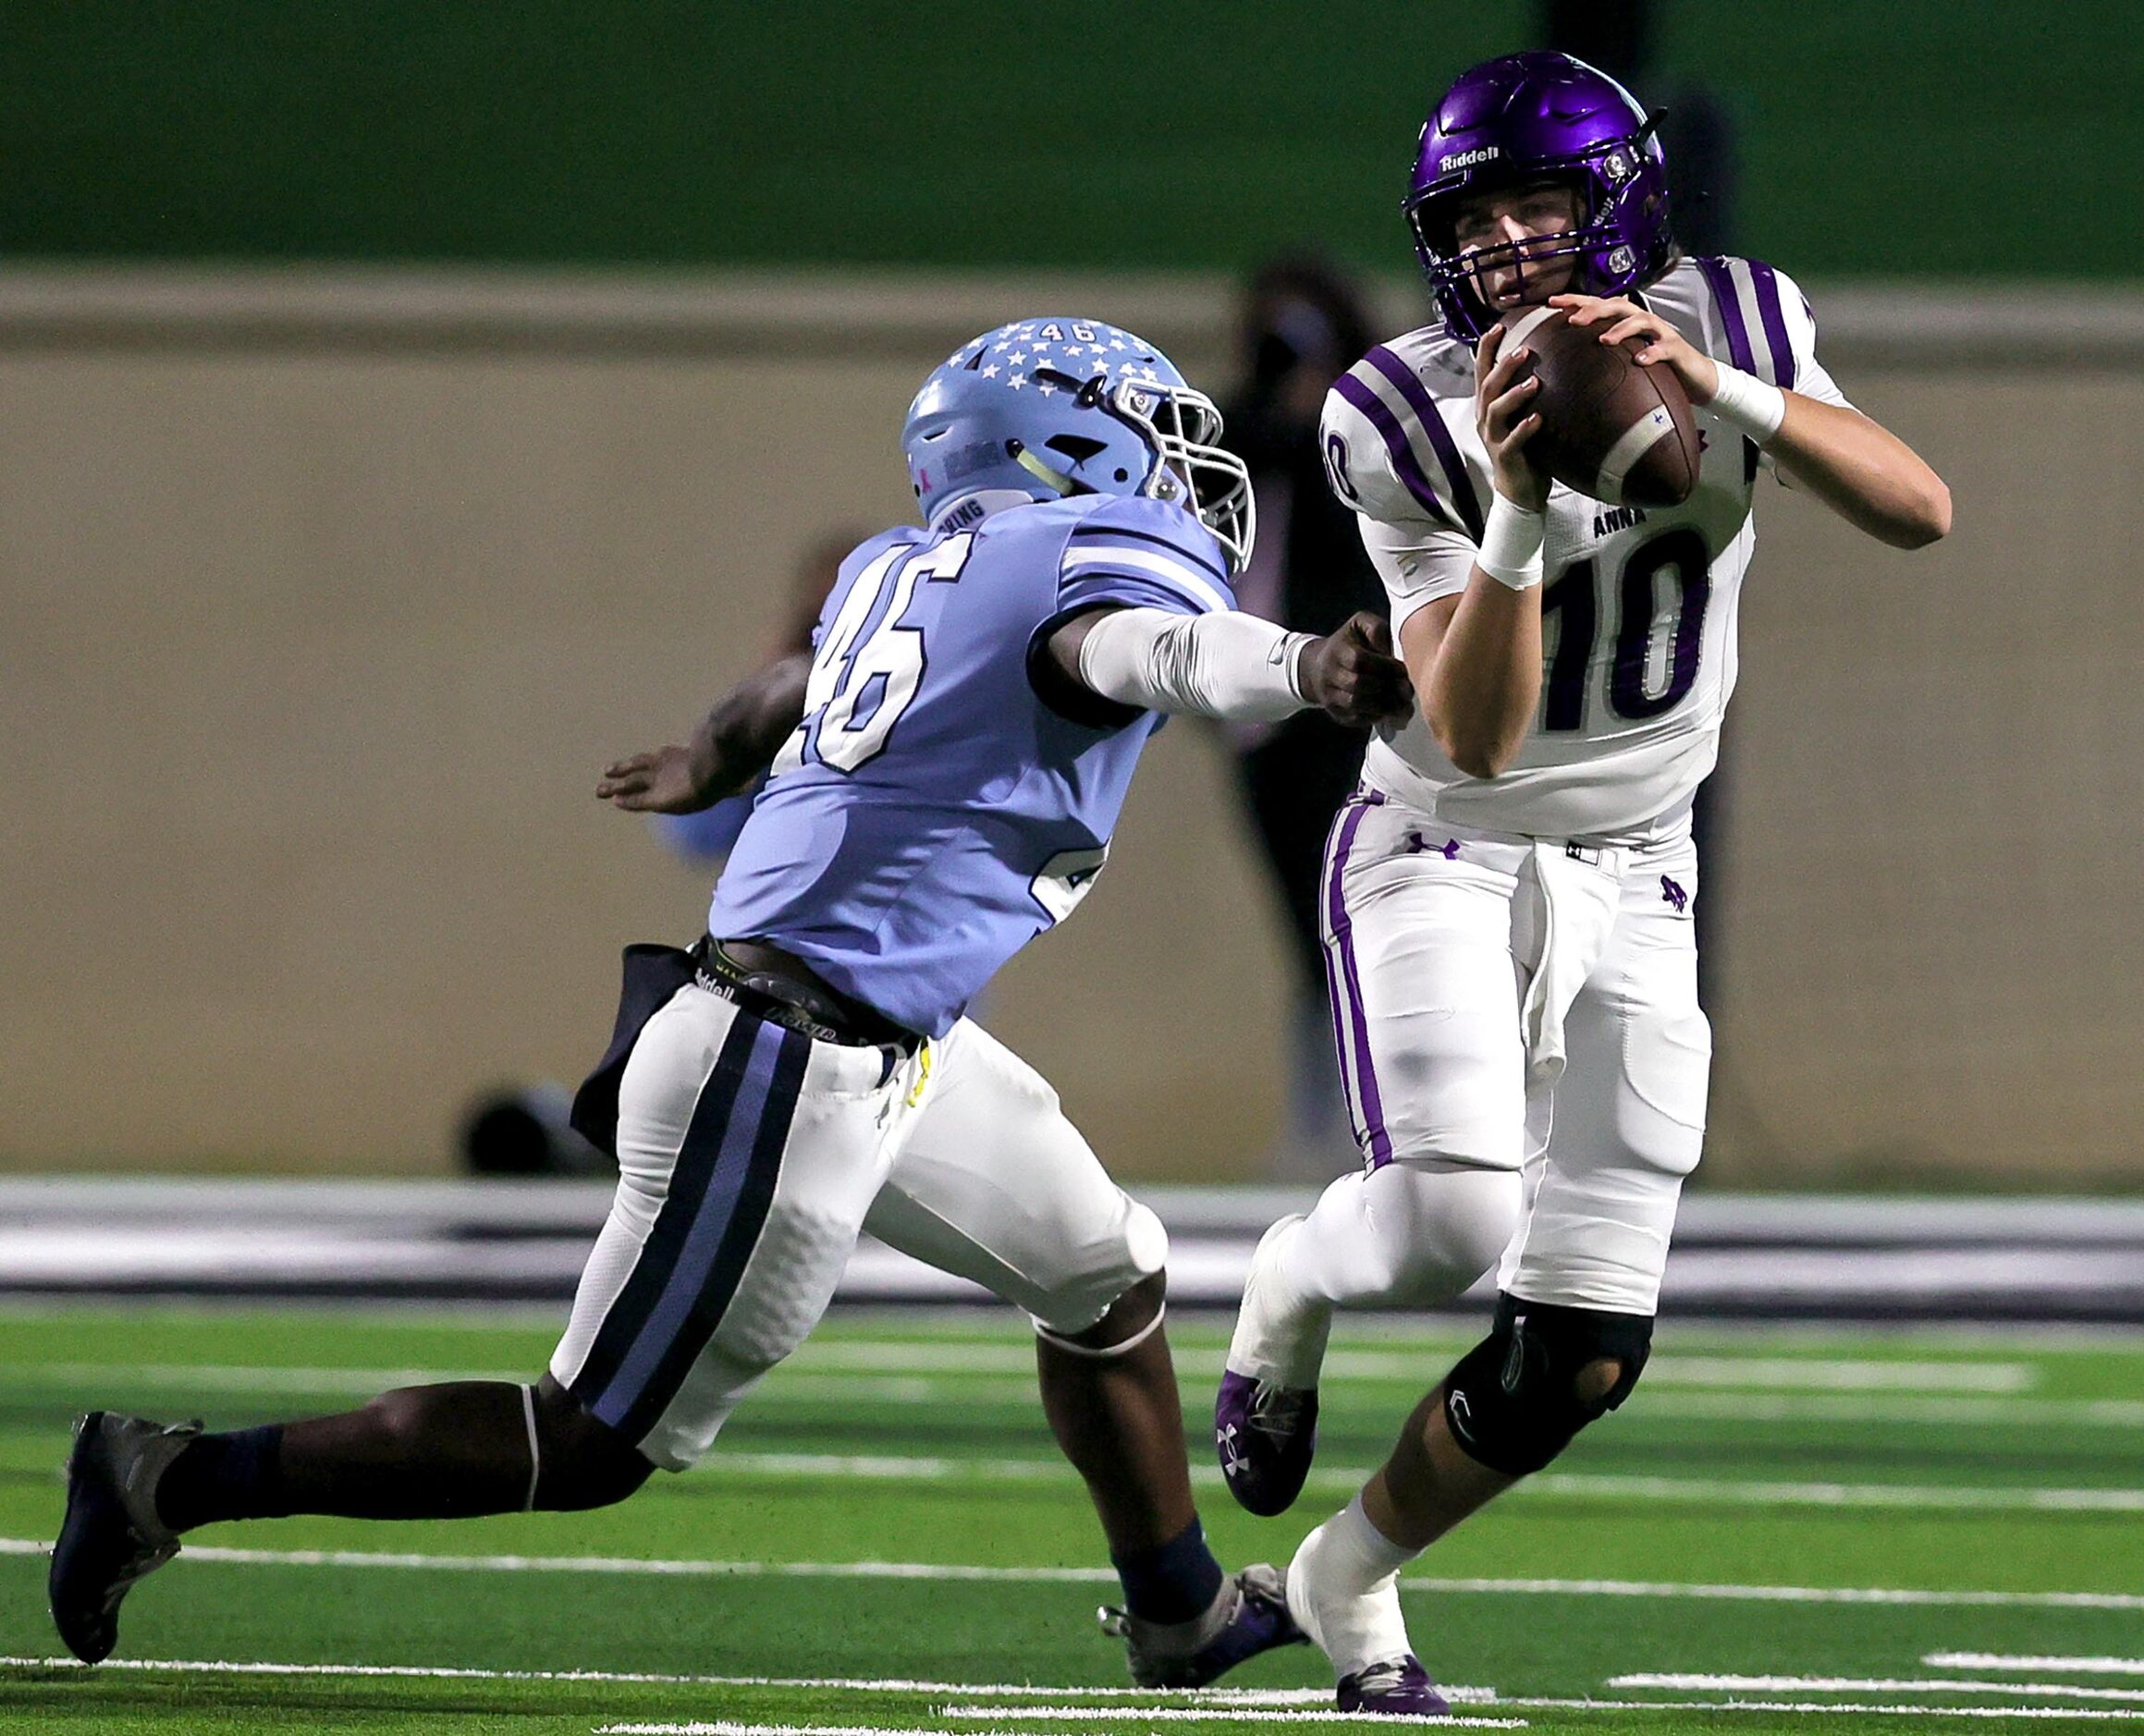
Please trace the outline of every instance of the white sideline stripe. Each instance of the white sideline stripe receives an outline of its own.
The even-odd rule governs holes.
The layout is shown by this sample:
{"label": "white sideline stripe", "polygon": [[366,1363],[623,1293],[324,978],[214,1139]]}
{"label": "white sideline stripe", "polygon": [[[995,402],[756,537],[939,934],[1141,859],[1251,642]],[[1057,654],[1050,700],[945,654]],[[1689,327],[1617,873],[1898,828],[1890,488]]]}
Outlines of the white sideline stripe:
{"label": "white sideline stripe", "polygon": [[1412,1723],[1448,1727],[1528,1729],[1526,1720],[1473,1716],[1398,1715],[1332,1710],[1280,1710],[1210,1708],[1200,1706],[1149,1707],[1132,1712],[1129,1708],[1010,1705],[941,1707],[941,1717],[997,1723],[1025,1720],[1126,1722],[1129,1718],[1140,1720],[1237,1723]]}
{"label": "white sideline stripe", "polygon": [[[1841,1422],[1952,1427],[1960,1425],[2074,1426],[2144,1429],[2144,1401],[2117,1400],[2050,1400],[2009,1398],[1917,1396],[1870,1398],[1794,1391],[1648,1391],[1643,1414],[1656,1419],[1742,1422]],[[437,1380],[485,1380],[515,1385],[528,1370],[263,1368],[232,1365],[76,1363],[20,1364],[12,1376],[19,1385],[27,1375],[70,1386],[135,1383],[194,1390],[365,1394]],[[925,1406],[965,1400],[1031,1403],[1035,1395],[1032,1365],[1019,1377],[994,1381],[957,1371],[911,1375],[813,1372],[792,1360],[753,1397],[754,1413],[790,1403],[828,1401]],[[1192,1360],[1178,1353],[1180,1368]]]}
{"label": "white sideline stripe", "polygon": [[[456,1667],[289,1663],[215,1660],[109,1659],[97,1666],[85,1666],[70,1657],[0,1657],[0,1668],[47,1668],[241,1675],[477,1680],[835,1690],[854,1692],[946,1694],[994,1697],[1019,1694],[1036,1697],[1185,1700],[1197,1699],[1201,1704],[1323,1706],[1333,1697],[1329,1689],[1150,1689],[1114,1686],[1059,1687],[1008,1683],[966,1683],[912,1679],[774,1677],[582,1670],[521,1670]],[[1464,1689],[1458,1692],[1490,1698],[1491,1689]]]}
{"label": "white sideline stripe", "polygon": [[1499,1705],[1527,1709],[1617,1710],[1687,1710],[1709,1713],[1787,1713],[1811,1715],[1926,1717],[2026,1720],[2126,1721],[2144,1720],[2144,1711],[2110,1708],[2076,1707],[1943,1705],[1884,1703],[1717,1700],[1706,1701],[1574,1699],[1513,1696],[1498,1700]]}
{"label": "white sideline stripe", "polygon": [[1930,1667],[1977,1669],[2069,1672],[2088,1674],[2144,1675],[2144,1658],[2101,1657],[2020,1656],[1968,1652],[1939,1652],[1925,1656],[1920,1661]]}
{"label": "white sideline stripe", "polygon": [[[1996,1395],[2022,1393],[2039,1385],[2040,1369],[2018,1362],[1950,1362],[1662,1355],[1648,1363],[1646,1387],[1818,1392],[1905,1392]],[[130,1379],[254,1390],[380,1390],[396,1386],[444,1380],[523,1381],[530,1370],[459,1370],[435,1368],[98,1363],[77,1361],[18,1364],[6,1377],[19,1381],[29,1375],[67,1382]],[[782,1366],[798,1374],[893,1373],[944,1375],[1017,1374],[1030,1389],[1035,1367],[1030,1346],[876,1339],[864,1342],[807,1342]],[[1324,1360],[1324,1374],[1331,1379],[1392,1380],[1427,1385],[1441,1370],[1434,1364],[1449,1345],[1420,1351],[1335,1351]],[[1174,1351],[1179,1373],[1219,1377],[1226,1352],[1218,1349]],[[2124,1406],[2133,1417],[2144,1417],[2144,1403]]]}
{"label": "white sideline stripe", "polygon": [[1640,1672],[1609,1678],[1609,1687],[1763,1692],[2006,1694],[2036,1698],[2063,1698],[2137,1704],[2144,1703],[2144,1690],[2081,1686],[2064,1683],[2010,1682],[1976,1679],[1933,1678],[1858,1678],[1779,1675],[1716,1675],[1673,1672]]}
{"label": "white sideline stripe", "polygon": [[[1741,1505],[1999,1510],[2144,1512],[2144,1489],[1860,1485],[1674,1478],[1551,1473],[1538,1475],[1519,1485],[1514,1494],[1531,1490],[1538,1495],[1594,1496],[1699,1504],[1720,1502]],[[1351,1487],[1366,1479],[1367,1473],[1357,1473],[1345,1479]]]}
{"label": "white sideline stripe", "polygon": [[[1114,1571],[1098,1568],[1052,1568],[895,1562],[778,1562],[641,1558],[447,1555],[357,1551],[243,1549],[198,1546],[186,1548],[182,1559],[223,1563],[508,1572],[535,1571],[689,1577],[790,1577],[835,1579],[1114,1584]],[[2144,1594],[2086,1592],[1837,1587],[1545,1578],[1452,1578],[1411,1576],[1399,1582],[1403,1591],[1427,1594],[1600,1596],[1636,1599],[1932,1607],[2077,1608],[2117,1611],[2144,1610]],[[0,1537],[0,1557],[49,1555],[50,1542]]]}
{"label": "white sideline stripe", "polygon": [[[1910,1485],[1665,1477],[1550,1472],[1535,1475],[1517,1486],[1513,1498],[1572,1498],[1641,1500],[1660,1504],[1998,1511],[2144,1512],[2144,1489],[2008,1487],[1991,1485]],[[703,1470],[733,1477],[844,1479],[876,1481],[1002,1483],[1062,1483],[1073,1474],[1061,1460],[973,1459],[921,1455],[851,1455],[738,1451],[715,1454]],[[1305,1486],[1321,1491],[1352,1492],[1370,1477],[1371,1467],[1324,1466],[1312,1471]],[[1225,1482],[1218,1465],[1193,1465],[1194,1484],[1219,1488]]]}
{"label": "white sideline stripe", "polygon": [[1493,1595],[1551,1595],[1651,1599],[1672,1599],[1920,1607],[2041,1608],[2144,1610],[2144,1594],[2084,1592],[1826,1587],[1723,1583],[1549,1579],[1489,1579],[1407,1577],[1399,1581],[1403,1591]]}
{"label": "white sideline stripe", "polygon": [[[223,1564],[492,1572],[555,1572],[654,1577],[774,1577],[1117,1584],[1113,1571],[1097,1568],[1032,1568],[867,1561],[828,1563],[583,1556],[462,1555],[344,1550],[288,1550],[187,1546],[181,1559]],[[50,1554],[51,1542],[0,1537],[0,1557]]]}
{"label": "white sideline stripe", "polygon": [[687,1722],[647,1722],[606,1724],[594,1727],[596,1736],[953,1736],[952,1732],[942,1730],[904,1731],[892,1727],[807,1724],[792,1725],[697,1720]]}

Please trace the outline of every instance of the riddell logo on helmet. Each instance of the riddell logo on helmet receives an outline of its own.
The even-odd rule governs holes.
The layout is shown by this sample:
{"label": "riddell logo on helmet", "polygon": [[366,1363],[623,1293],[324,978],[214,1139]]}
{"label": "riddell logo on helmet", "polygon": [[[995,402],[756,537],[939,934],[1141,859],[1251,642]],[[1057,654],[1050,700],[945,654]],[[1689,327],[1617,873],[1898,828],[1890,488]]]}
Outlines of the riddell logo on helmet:
{"label": "riddell logo on helmet", "polygon": [[1450,173],[1458,169],[1471,167],[1494,160],[1501,155],[1501,147],[1489,145],[1447,155],[1440,159],[1439,173]]}

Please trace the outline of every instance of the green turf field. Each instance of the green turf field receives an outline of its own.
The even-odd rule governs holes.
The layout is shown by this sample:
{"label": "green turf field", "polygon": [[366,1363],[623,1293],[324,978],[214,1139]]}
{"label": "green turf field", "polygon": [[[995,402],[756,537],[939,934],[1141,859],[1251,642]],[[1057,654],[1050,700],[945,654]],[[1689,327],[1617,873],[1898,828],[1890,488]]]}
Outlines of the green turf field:
{"label": "green turf field", "polygon": [[[1228,1697],[1122,1693],[1121,1654],[1094,1630],[1093,1607],[1112,1590],[1081,1489],[1054,1455],[1031,1392],[1031,1351],[1016,1324],[980,1314],[839,1318],[754,1397],[709,1465],[605,1512],[398,1526],[301,1519],[206,1531],[129,1602],[118,1664],[90,1672],[54,1661],[39,1547],[56,1528],[67,1416],[91,1402],[230,1425],[342,1406],[382,1387],[436,1374],[520,1375],[541,1365],[551,1328],[530,1314],[180,1311],[145,1303],[116,1311],[0,1314],[0,1730],[64,1732],[330,1730],[839,1732],[918,1730],[1059,1736],[1250,1735],[1327,1705],[1322,1659],[1304,1649],[1256,1660]],[[2144,1339],[1670,1330],[1637,1397],[1552,1470],[1424,1557],[1406,1585],[1415,1639],[1468,1718],[1548,1730],[1967,1730],[2144,1719]],[[1297,1514],[1266,1522],[1237,1512],[1208,1471],[1201,1419],[1224,1339],[1218,1322],[1175,1325],[1208,1528],[1226,1560],[1280,1559],[1378,1458],[1403,1410],[1462,1343],[1451,1331],[1365,1325],[1335,1335],[1319,1473]]]}

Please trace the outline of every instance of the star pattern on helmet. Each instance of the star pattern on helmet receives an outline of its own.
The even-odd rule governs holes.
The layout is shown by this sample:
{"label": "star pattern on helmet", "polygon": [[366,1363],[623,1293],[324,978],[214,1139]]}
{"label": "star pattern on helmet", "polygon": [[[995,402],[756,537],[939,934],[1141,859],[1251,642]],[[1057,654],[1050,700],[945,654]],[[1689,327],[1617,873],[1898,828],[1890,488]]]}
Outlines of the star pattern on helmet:
{"label": "star pattern on helmet", "polygon": [[1026,383],[1026,375],[1022,373],[1016,372],[1011,374],[1007,382],[1011,388],[1017,391],[1023,389]]}

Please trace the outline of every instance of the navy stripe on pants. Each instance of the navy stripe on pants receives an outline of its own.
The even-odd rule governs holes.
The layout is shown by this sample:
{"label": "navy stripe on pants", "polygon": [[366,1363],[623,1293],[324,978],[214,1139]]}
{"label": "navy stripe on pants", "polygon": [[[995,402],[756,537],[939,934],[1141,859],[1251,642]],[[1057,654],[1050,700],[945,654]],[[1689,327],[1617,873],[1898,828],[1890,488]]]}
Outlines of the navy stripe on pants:
{"label": "navy stripe on pants", "polygon": [[722,1318],[766,1219],[812,1045],[811,1039],[739,1010],[701,1093],[675,1163],[667,1199],[570,1390],[594,1416],[637,1440],[665,1411]]}

